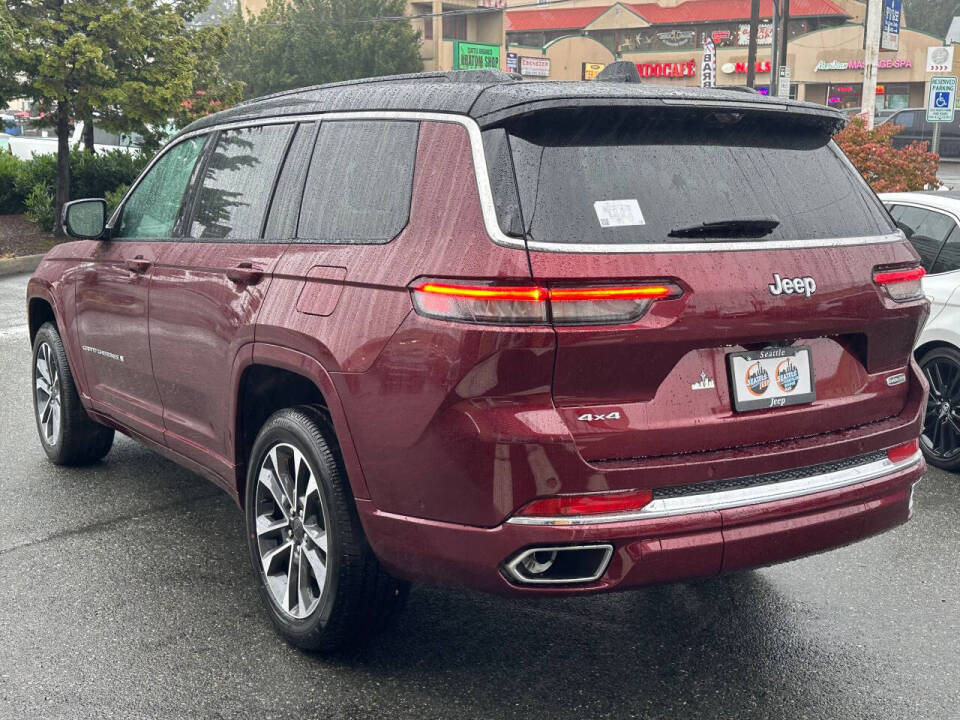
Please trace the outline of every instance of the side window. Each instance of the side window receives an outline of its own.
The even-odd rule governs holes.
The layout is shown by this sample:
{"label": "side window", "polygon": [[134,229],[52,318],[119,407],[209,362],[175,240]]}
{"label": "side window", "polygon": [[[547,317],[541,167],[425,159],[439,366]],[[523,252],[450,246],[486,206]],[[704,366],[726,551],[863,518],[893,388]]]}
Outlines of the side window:
{"label": "side window", "polygon": [[892,124],[903,126],[907,130],[911,129],[915,126],[914,119],[916,114],[915,111],[904,111],[896,114],[891,120]]}
{"label": "side window", "polygon": [[222,131],[204,168],[193,211],[189,234],[191,238],[230,240],[259,239],[273,187],[293,126],[289,125],[269,125]]}
{"label": "side window", "polygon": [[119,223],[113,234],[114,238],[142,239],[171,237],[181,212],[184,194],[202,150],[207,140],[207,136],[198,136],[180,142],[162,156],[138,185],[123,207]]}
{"label": "side window", "polygon": [[302,241],[325,243],[387,243],[397,236],[408,224],[419,129],[419,123],[407,121],[325,121],[321,124],[306,182],[297,235]]}
{"label": "side window", "polygon": [[960,270],[960,227],[955,225],[953,229],[948,236],[946,241],[939,255],[934,263],[931,271],[933,274],[949,272]]}
{"label": "side window", "polygon": [[295,236],[303,191],[316,131],[316,123],[298,125],[283,166],[268,215],[267,223],[264,235],[265,239],[280,240],[289,239]]}
{"label": "side window", "polygon": [[955,227],[954,221],[948,216],[941,213],[915,207],[894,205],[891,209],[891,214],[897,225],[905,234],[914,246],[920,256],[924,268],[930,272],[934,263],[947,236]]}

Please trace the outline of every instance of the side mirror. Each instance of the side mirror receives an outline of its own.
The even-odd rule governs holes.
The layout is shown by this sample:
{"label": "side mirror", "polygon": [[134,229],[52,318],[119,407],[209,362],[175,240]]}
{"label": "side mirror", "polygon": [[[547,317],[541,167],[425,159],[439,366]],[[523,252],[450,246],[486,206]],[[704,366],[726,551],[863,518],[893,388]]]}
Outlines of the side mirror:
{"label": "side mirror", "polygon": [[107,203],[105,199],[86,199],[69,202],[63,207],[62,223],[65,231],[69,236],[79,239],[100,239],[105,231]]}

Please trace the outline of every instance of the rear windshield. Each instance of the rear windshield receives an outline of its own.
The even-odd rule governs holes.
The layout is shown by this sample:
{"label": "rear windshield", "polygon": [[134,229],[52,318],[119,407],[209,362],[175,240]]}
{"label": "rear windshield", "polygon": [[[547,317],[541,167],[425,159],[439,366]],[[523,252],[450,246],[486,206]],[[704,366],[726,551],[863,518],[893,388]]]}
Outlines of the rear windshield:
{"label": "rear windshield", "polygon": [[894,232],[894,227],[873,193],[831,141],[828,131],[812,121],[774,119],[728,112],[676,110],[640,111],[613,109],[540,112],[484,132],[484,143],[500,226],[505,233],[541,242],[585,244],[683,243],[725,240],[725,231],[693,237],[670,237],[670,232],[706,223],[728,223],[748,219],[775,219],[780,224],[757,239],[773,241],[869,236]]}

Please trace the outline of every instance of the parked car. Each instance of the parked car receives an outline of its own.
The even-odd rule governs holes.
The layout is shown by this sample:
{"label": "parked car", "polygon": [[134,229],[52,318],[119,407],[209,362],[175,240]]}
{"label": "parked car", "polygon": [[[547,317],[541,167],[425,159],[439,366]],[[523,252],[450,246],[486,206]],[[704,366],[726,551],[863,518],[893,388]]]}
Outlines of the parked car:
{"label": "parked car", "polygon": [[[933,124],[926,121],[926,110],[922,108],[911,108],[898,111],[889,117],[885,122],[903,126],[903,130],[891,139],[894,147],[900,149],[911,143],[921,141],[931,143],[933,136]],[[952,123],[942,123],[939,155],[944,158],[953,159],[960,159],[960,113]]]}
{"label": "parked car", "polygon": [[[20,133],[10,139],[10,148],[12,153],[22,159],[28,159],[34,155],[57,154],[57,140],[55,128],[48,126],[38,126],[34,124],[28,124],[22,128]],[[142,144],[143,138],[138,135],[117,135],[95,127],[94,138],[94,149],[99,152],[118,150],[130,153],[137,152]],[[74,128],[69,141],[70,147],[79,147],[82,142],[84,122],[80,120]]]}
{"label": "parked car", "polygon": [[[879,124],[885,121],[893,115],[897,111],[894,109],[887,109],[877,108],[874,114],[875,124]],[[860,106],[843,110],[843,111],[849,121],[850,120],[861,115],[864,111]]]}
{"label": "parked car", "polygon": [[927,274],[923,281],[924,291],[931,303],[931,314],[917,341],[916,357],[931,387],[920,446],[930,464],[953,471],[960,469],[960,292],[960,192],[915,192],[881,194],[880,198],[888,208],[894,220],[917,250]]}
{"label": "parked car", "polygon": [[75,201],[63,213],[73,241],[53,248],[28,284],[36,420],[42,446],[53,463],[77,466],[104,458],[118,429],[222,487],[245,512],[251,562],[263,602],[280,631],[296,646],[327,649],[371,635],[400,609],[410,581],[435,582],[520,597],[622,590],[766,565],[850,543],[907,521],[914,487],[926,468],[917,443],[927,389],[911,358],[913,339],[928,314],[917,254],[830,139],[844,119],[838,111],[742,93],[619,83],[530,83],[487,71],[378,79],[293,91],[247,103],[191,124],[160,152],[108,220],[103,199]]}

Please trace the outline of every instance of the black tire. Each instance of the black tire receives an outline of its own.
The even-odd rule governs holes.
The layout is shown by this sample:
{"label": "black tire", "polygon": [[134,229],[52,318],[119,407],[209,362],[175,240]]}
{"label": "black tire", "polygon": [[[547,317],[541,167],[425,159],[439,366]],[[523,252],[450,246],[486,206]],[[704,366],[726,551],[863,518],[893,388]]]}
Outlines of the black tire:
{"label": "black tire", "polygon": [[[410,585],[392,578],[381,567],[364,535],[337,445],[332,424],[323,410],[308,405],[276,411],[262,426],[251,451],[246,483],[245,512],[250,557],[261,598],[278,630],[292,645],[312,651],[330,652],[361,644],[386,628],[404,606]],[[324,525],[326,577],[313,611],[301,618],[293,617],[275,598],[277,579],[269,586],[257,529],[257,517],[269,514],[281,523],[290,512],[279,512],[279,505],[260,482],[261,470],[272,448],[287,448],[291,446],[303,454],[311,475],[315,476],[323,504],[322,519]],[[296,535],[284,536],[285,530],[279,530],[273,549],[279,551],[282,544],[297,545]],[[311,538],[304,535],[308,512],[303,509],[299,540],[302,548],[311,544]],[[283,566],[290,577],[294,561],[292,548],[288,560],[279,559],[277,563],[282,582]],[[299,507],[306,508],[308,502],[305,498]]]}
{"label": "black tire", "polygon": [[[61,338],[55,325],[47,321],[37,332],[33,345],[32,382],[31,386],[35,419],[42,446],[50,461],[57,465],[80,466],[92,464],[102,459],[111,449],[114,438],[114,430],[95,422],[82,406]],[[44,380],[39,368],[38,357],[44,352],[44,363],[55,382],[46,386],[54,389],[58,402],[52,404],[57,407],[46,410],[58,413],[59,423],[54,431],[42,421],[41,414],[47,406],[41,406],[43,395],[39,389]]]}
{"label": "black tire", "polygon": [[928,463],[942,469],[954,472],[960,470],[960,350],[950,346],[941,346],[929,350],[920,357],[918,362],[930,385],[930,393],[928,397],[920,441],[920,447]]}

